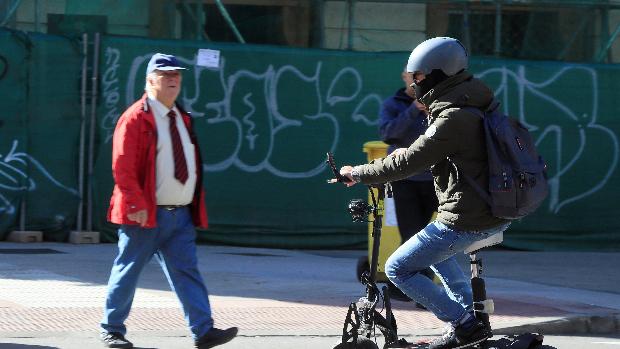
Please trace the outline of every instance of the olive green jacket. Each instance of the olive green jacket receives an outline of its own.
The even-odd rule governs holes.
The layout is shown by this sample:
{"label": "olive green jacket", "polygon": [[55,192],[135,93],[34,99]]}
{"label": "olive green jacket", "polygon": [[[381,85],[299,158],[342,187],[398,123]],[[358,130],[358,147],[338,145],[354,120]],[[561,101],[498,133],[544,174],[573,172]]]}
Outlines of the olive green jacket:
{"label": "olive green jacket", "polygon": [[493,92],[482,82],[474,77],[469,72],[464,71],[443,81],[421,98],[421,102],[428,106],[429,114],[429,127],[425,134],[421,136],[402,154],[375,160],[369,164],[356,166],[355,171],[362,183],[369,184],[390,182],[406,178],[430,168],[434,179],[434,184],[439,203],[437,220],[456,229],[466,231],[477,231],[496,227],[505,223],[505,220],[492,216],[489,206],[466,180],[463,176],[463,172],[475,180],[482,188],[488,188],[488,168],[484,132],[481,117],[461,107],[468,106],[484,109],[494,100]]}

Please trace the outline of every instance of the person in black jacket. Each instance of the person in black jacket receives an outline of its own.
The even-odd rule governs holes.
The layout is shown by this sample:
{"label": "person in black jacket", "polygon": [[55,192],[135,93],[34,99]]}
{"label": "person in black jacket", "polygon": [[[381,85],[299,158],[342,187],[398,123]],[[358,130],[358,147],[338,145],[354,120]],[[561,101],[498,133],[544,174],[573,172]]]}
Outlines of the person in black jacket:
{"label": "person in black jacket", "polygon": [[[415,94],[428,112],[430,121],[427,130],[406,149],[398,149],[384,159],[377,159],[370,163],[356,166],[345,165],[340,170],[340,175],[347,177],[346,185],[394,182],[425,171],[430,167],[439,204],[437,218],[398,248],[387,260],[385,270],[390,281],[411,298],[425,306],[439,319],[449,324],[449,331],[429,344],[429,349],[451,349],[472,347],[492,336],[491,328],[477,317],[473,308],[472,289],[468,279],[454,257],[473,243],[505,231],[510,224],[510,220],[495,216],[489,205],[472,185],[465,182],[464,174],[468,174],[479,187],[489,187],[488,159],[482,118],[466,108],[487,109],[495,100],[493,91],[483,82],[467,71],[469,57],[465,48],[457,39],[445,37],[438,37],[424,41],[413,50],[407,64],[407,72],[412,75]],[[443,286],[437,286],[420,272],[430,266],[441,279]]]}

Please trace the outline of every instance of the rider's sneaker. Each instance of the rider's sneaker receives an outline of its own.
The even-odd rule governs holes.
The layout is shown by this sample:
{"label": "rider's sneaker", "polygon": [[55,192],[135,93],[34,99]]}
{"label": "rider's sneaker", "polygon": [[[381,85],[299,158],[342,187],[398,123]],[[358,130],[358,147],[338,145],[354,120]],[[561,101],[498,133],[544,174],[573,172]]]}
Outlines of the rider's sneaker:
{"label": "rider's sneaker", "polygon": [[133,344],[124,337],[121,333],[113,332],[102,332],[100,335],[100,339],[103,343],[105,347],[110,348],[133,348]]}
{"label": "rider's sneaker", "polygon": [[448,337],[453,335],[454,331],[454,327],[449,323],[447,323],[444,327],[443,331],[442,332],[442,337]]}
{"label": "rider's sneaker", "polygon": [[491,333],[488,328],[484,323],[478,320],[473,320],[472,322],[461,325],[452,331],[445,331],[442,337],[435,340],[429,345],[429,349],[452,349],[467,348],[480,343],[491,337]]}

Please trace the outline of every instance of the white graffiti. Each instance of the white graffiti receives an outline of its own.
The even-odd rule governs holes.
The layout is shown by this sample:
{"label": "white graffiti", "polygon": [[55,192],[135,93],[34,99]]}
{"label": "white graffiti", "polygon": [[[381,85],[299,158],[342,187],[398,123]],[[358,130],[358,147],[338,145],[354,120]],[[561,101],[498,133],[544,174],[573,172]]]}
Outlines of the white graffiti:
{"label": "white graffiti", "polygon": [[[121,111],[118,105],[120,101],[119,82],[117,74],[117,69],[119,68],[120,50],[108,47],[105,52],[105,63],[106,69],[103,74],[101,79],[103,100],[103,104],[106,111],[101,120],[102,129],[113,130]],[[105,143],[109,142],[112,135],[109,131],[106,135]]]}
{"label": "white graffiti", "polygon": [[7,197],[2,194],[2,191],[10,191],[14,192],[25,191],[33,191],[37,189],[37,184],[28,171],[28,167],[32,167],[37,170],[46,178],[56,186],[61,188],[76,196],[78,195],[78,191],[62,184],[51,175],[40,162],[30,155],[23,152],[17,152],[18,141],[14,140],[10,149],[6,155],[0,154],[0,214],[4,213],[13,215],[16,212],[15,207]]}
{"label": "white graffiti", "polygon": [[[383,98],[380,94],[361,92],[368,90],[361,73],[353,67],[346,66],[329,75],[320,60],[308,71],[289,65],[276,66],[272,64],[259,71],[242,69],[227,71],[225,56],[219,69],[204,68],[196,65],[196,56],[190,59],[179,57],[182,62],[194,69],[184,74],[185,86],[180,100],[196,121],[201,120],[209,125],[204,132],[211,132],[220,140],[225,133],[227,142],[217,145],[217,152],[210,152],[202,167],[206,172],[218,172],[234,168],[251,173],[265,171],[282,178],[310,178],[323,172],[326,167],[321,155],[325,151],[334,151],[338,146],[342,123],[359,123],[375,131]],[[531,130],[549,165],[551,192],[547,210],[553,213],[602,189],[608,182],[617,166],[620,152],[619,142],[613,131],[598,122],[598,86],[596,70],[585,66],[563,65],[554,73],[545,72],[544,78],[528,76],[524,65],[510,69],[504,65],[483,71],[477,75],[493,87],[506,112],[517,118]],[[108,143],[121,110],[134,101],[143,81],[142,73],[152,53],[136,57],[132,61],[123,100],[119,100],[119,79],[116,74],[120,54],[118,49],[108,47],[104,79],[104,118],[102,122]],[[596,162],[598,167],[589,178],[580,181],[574,178],[582,169],[579,163],[600,150],[601,142],[605,142],[605,151],[608,161]],[[564,78],[579,74],[582,100],[566,99],[561,85]],[[282,160],[283,150],[305,159],[297,164]],[[296,94],[304,96],[293,109],[284,99]],[[320,144],[320,151],[308,147],[308,140],[301,137],[310,137]],[[563,181],[580,182],[579,186],[562,186]],[[547,115],[539,115],[541,106],[545,108]]]}
{"label": "white graffiti", "polygon": [[[564,66],[544,81],[536,82],[527,79],[525,67],[521,65],[514,71],[504,67],[492,68],[477,75],[481,78],[494,81],[498,76],[500,82],[495,87],[496,94],[502,103],[505,112],[517,110],[517,118],[537,136],[536,143],[540,151],[553,156],[545,159],[554,171],[549,178],[550,187],[549,212],[558,213],[565,206],[591,195],[604,187],[617,167],[620,150],[618,139],[614,132],[603,125],[597,123],[598,111],[598,91],[597,74],[595,70],[586,66],[570,65]],[[579,162],[593,156],[602,156],[601,149],[586,149],[593,141],[608,143],[603,152],[610,161],[598,161],[596,166],[604,166],[588,172],[589,177],[580,179],[580,186],[571,186],[570,190],[562,190],[562,178],[571,175],[571,171],[580,167],[582,172],[585,166],[579,166]],[[580,76],[579,92],[580,100],[568,99],[573,104],[568,105],[558,96],[553,96],[543,91],[553,85],[561,84],[561,79],[568,76]],[[535,123],[526,119],[526,115],[532,111],[527,109],[526,99],[535,98],[536,106],[547,105],[549,110],[556,111],[551,115],[537,115]],[[550,141],[556,149],[545,149],[540,146]],[[516,100],[509,98],[514,92],[517,96]],[[566,153],[572,154],[568,159],[563,159]],[[510,86],[516,86],[516,91],[510,90]],[[564,121],[560,123],[554,123],[554,119]],[[580,113],[574,110],[587,109]]]}
{"label": "white graffiti", "polygon": [[[270,64],[264,71],[258,73],[242,69],[226,75],[226,60],[222,57],[220,70],[207,69],[196,65],[196,57],[189,59],[178,57],[181,62],[193,68],[193,75],[184,77],[194,79],[192,88],[183,90],[182,101],[185,108],[190,111],[195,119],[204,119],[210,126],[224,129],[231,134],[228,138],[234,143],[226,145],[225,154],[218,160],[204,163],[203,169],[210,172],[225,171],[233,166],[245,172],[257,172],[266,170],[276,176],[286,178],[310,178],[322,172],[327,168],[322,154],[326,151],[334,151],[339,141],[340,123],[334,114],[325,110],[326,107],[336,107],[344,103],[353,103],[345,109],[353,111],[347,116],[353,121],[376,127],[382,99],[378,94],[371,93],[361,97],[363,82],[361,74],[353,67],[344,67],[334,75],[325,94],[321,90],[322,62],[318,62],[309,75],[289,64],[277,68]],[[312,150],[313,154],[299,154],[304,160],[305,168],[296,168],[290,164],[275,164],[273,157],[280,147],[289,148],[299,131],[309,127],[318,128],[321,133],[318,138],[328,141],[321,144],[321,151]],[[152,52],[133,59],[129,73],[125,95],[125,105],[131,104],[136,98],[137,84],[142,83],[141,73]],[[287,109],[283,112],[281,88],[293,84],[305,92],[303,111]],[[110,139],[118,114],[118,103],[105,106],[105,119],[106,141]],[[215,90],[222,92],[222,99],[201,104],[205,97],[204,90],[210,91]],[[219,82],[219,86],[204,85],[200,82],[209,77]],[[115,71],[116,66],[108,63],[105,71]],[[116,119],[107,118],[116,114]],[[310,156],[317,160],[308,161]]]}

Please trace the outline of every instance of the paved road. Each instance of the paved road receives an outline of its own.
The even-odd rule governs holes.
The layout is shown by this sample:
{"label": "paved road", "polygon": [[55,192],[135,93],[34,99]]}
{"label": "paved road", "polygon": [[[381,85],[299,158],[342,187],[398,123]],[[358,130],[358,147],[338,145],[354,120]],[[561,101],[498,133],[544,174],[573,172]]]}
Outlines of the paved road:
{"label": "paved road", "polygon": [[[348,303],[363,295],[363,287],[357,282],[354,271],[357,258],[364,253],[359,251],[300,251],[211,246],[198,246],[200,267],[210,291],[214,317],[219,326],[240,326],[240,337],[224,348],[330,348],[338,342]],[[98,348],[97,324],[100,319],[109,269],[117,248],[113,244],[79,245],[53,243],[31,244],[0,243],[0,348]],[[496,312],[491,318],[496,333],[509,332],[527,326],[547,334],[567,334],[618,333],[620,306],[619,253],[545,253],[502,251],[486,251],[484,255],[487,290],[496,303]],[[153,261],[143,273],[131,315],[127,322],[130,331],[128,336],[140,348],[191,348],[192,344],[177,301],[167,284],[158,265]],[[394,307],[401,335],[411,341],[440,334],[443,324],[428,312],[418,309],[411,303],[395,302]],[[561,349],[573,342],[583,344],[580,348],[618,345],[612,340],[597,340],[557,337]],[[553,345],[555,336],[547,340]]]}
{"label": "paved road", "polygon": [[[258,349],[293,348],[298,349],[331,349],[337,342],[337,338],[321,336],[242,336],[229,343],[217,348],[228,349],[243,349],[247,348]],[[14,338],[0,338],[0,349],[71,349],[100,348],[99,344],[90,337],[83,334],[75,334],[74,336],[60,335],[45,337],[46,341],[53,344],[41,344],[43,338],[39,337],[31,338],[26,337]],[[545,336],[545,345],[556,349],[615,349],[620,348],[620,337],[591,337],[569,336]],[[191,348],[191,343],[188,338],[171,336],[154,336],[146,338],[140,338],[139,346],[134,347],[138,349],[153,349],[157,348],[176,349],[184,349]]]}

